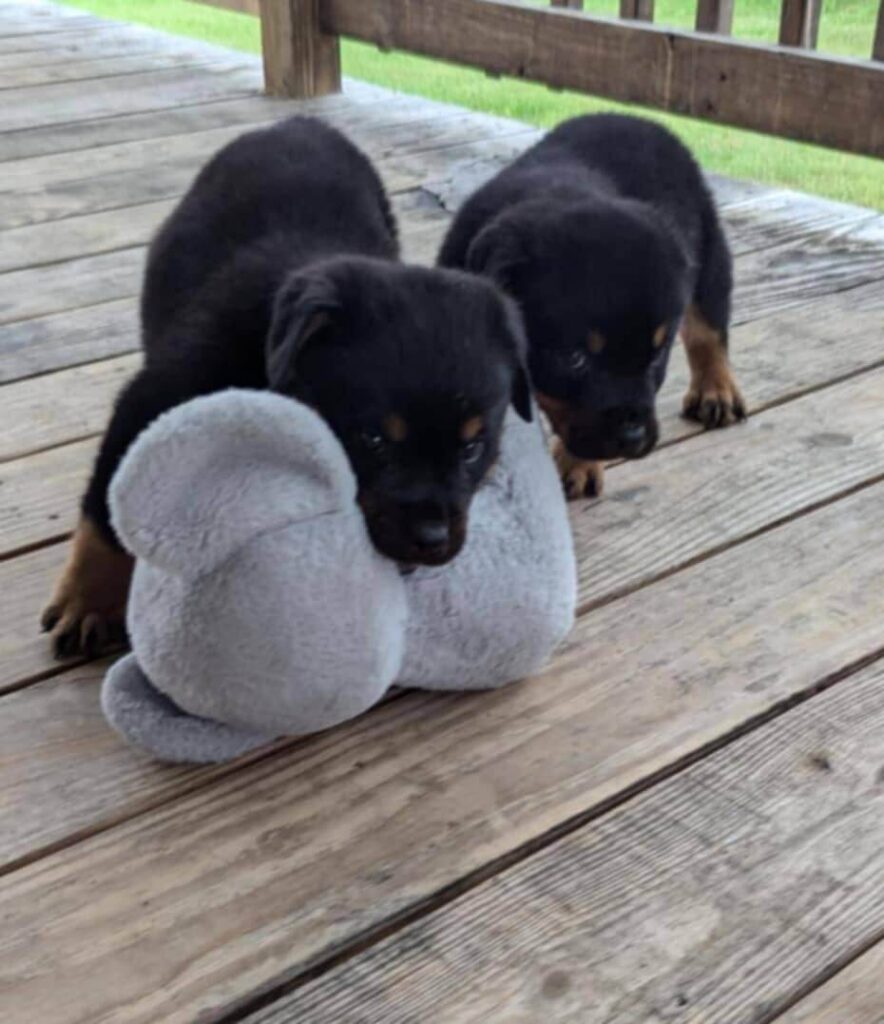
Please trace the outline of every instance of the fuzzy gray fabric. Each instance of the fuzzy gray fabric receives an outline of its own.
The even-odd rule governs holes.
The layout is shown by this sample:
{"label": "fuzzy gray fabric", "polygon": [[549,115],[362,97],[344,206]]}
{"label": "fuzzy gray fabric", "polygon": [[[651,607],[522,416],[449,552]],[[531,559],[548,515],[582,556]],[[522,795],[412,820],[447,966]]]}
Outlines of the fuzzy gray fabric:
{"label": "fuzzy gray fabric", "polygon": [[356,484],[345,453],[325,423],[305,405],[268,393],[233,390],[191,401],[163,415],[139,437],[121,464],[110,489],[113,526],[124,545],[138,558],[127,612],[132,651],[107,672],[101,702],[110,725],[136,746],[164,760],[208,763],[228,760],[280,736],[309,734],[352,718],[376,704],[392,685],[447,690],[493,688],[538,671],[572,626],[576,600],[576,568],[563,496],[539,426],[508,416],[498,465],[474,500],[467,544],[447,567],[419,569],[406,576],[373,549],[355,499]]}

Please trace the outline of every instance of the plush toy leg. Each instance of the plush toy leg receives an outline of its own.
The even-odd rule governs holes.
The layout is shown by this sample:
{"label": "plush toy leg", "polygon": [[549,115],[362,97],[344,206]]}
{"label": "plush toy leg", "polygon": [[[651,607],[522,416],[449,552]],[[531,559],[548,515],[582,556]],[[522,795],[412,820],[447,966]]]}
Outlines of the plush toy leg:
{"label": "plush toy leg", "polygon": [[143,672],[134,655],[129,654],[114,664],[105,677],[101,694],[102,709],[110,725],[131,744],[163,761],[186,763],[215,763],[228,761],[271,741],[274,737],[239,729],[185,713],[155,687]]}

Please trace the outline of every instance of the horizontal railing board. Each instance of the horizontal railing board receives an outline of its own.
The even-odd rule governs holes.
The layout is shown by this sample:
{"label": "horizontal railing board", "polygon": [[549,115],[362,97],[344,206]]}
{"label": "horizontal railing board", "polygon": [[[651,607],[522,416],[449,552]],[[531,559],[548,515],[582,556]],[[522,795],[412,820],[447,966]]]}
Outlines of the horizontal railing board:
{"label": "horizontal railing board", "polygon": [[874,62],[835,58],[632,22],[627,23],[590,17],[580,12],[534,7],[508,0],[322,0],[321,13],[326,30],[393,49],[400,49],[564,88],[574,89],[622,101],[646,104],[674,112],[872,155],[884,155],[884,126],[879,112],[884,70]]}

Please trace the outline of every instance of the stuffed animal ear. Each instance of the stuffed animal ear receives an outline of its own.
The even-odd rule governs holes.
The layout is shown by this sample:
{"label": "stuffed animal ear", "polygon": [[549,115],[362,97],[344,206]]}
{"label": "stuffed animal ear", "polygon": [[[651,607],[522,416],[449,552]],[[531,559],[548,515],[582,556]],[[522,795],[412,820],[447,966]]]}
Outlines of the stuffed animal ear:
{"label": "stuffed animal ear", "polygon": [[319,268],[309,270],[292,274],[281,287],[276,298],[266,345],[266,367],[269,386],[274,391],[289,394],[295,393],[297,382],[297,362],[307,344],[318,341],[323,334],[333,328],[334,315],[341,307],[332,277]]}
{"label": "stuffed animal ear", "polygon": [[134,555],[159,568],[191,579],[210,571],[256,535],[296,522],[355,506],[356,482],[345,453],[325,422],[312,410],[296,400],[268,393],[231,390],[195,399],[162,415],[134,442],[114,477],[109,494],[113,527],[124,546]]}

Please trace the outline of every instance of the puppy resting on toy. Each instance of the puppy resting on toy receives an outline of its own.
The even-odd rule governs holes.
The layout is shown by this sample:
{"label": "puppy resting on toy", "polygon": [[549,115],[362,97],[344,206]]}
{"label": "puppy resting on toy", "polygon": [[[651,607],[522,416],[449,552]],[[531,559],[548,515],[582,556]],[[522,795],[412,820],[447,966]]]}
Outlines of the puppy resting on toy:
{"label": "puppy resting on toy", "polygon": [[126,619],[134,651],[112,666],[101,699],[109,722],[131,743],[164,760],[206,762],[227,760],[281,735],[303,735],[349,719],[375,704],[392,685],[447,690],[493,688],[538,671],[572,624],[576,598],[575,562],[564,499],[537,420],[525,422],[512,412],[507,415],[499,459],[473,502],[470,531],[461,554],[447,566],[421,566],[407,575],[377,551],[356,501],[358,484],[343,447],[320,415],[296,400],[266,393],[231,390],[189,402],[163,415],[134,442],[112,482],[110,500],[114,530],[137,560]]}
{"label": "puppy resting on toy", "polygon": [[459,212],[441,249],[439,264],[485,273],[503,285],[522,306],[528,333],[530,369],[539,400],[558,435],[556,454],[569,497],[601,493],[603,460],[642,457],[651,451],[659,437],[654,398],[663,381],[674,336],[680,331],[690,363],[691,383],[684,401],[684,414],[714,428],[745,417],[744,405],[728,362],[727,347],[731,292],[731,258],[711,195],[691,154],[671,133],[653,122],[625,116],[597,115],[566,121],[473,195]]}

